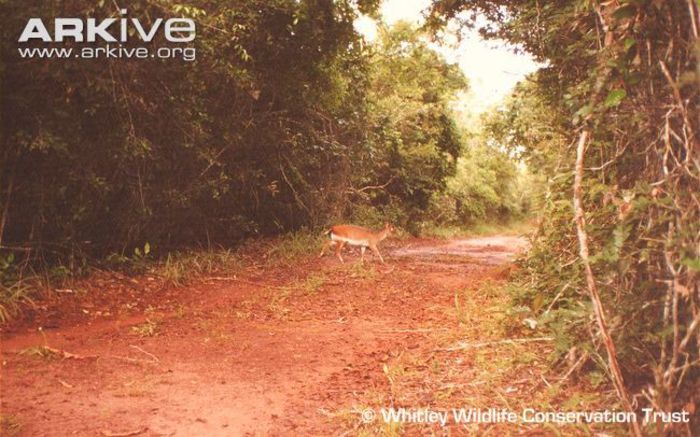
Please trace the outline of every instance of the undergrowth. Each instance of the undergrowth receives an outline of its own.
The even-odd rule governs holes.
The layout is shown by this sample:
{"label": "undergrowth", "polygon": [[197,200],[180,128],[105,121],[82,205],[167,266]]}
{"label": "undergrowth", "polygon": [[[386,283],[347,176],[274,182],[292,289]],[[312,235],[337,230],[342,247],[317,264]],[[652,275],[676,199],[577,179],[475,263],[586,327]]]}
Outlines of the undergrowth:
{"label": "undergrowth", "polygon": [[[550,367],[554,346],[552,339],[522,323],[521,319],[509,310],[512,284],[501,280],[485,280],[477,286],[455,291],[452,305],[444,309],[457,325],[443,324],[444,329],[429,330],[424,339],[431,347],[403,350],[392,355],[382,368],[387,383],[386,388],[369,390],[352,404],[333,412],[332,417],[345,429],[353,429],[356,435],[381,435],[385,436],[423,434],[446,435],[466,433],[474,436],[484,432],[483,424],[474,422],[458,425],[451,421],[446,428],[424,424],[385,422],[380,414],[382,410],[390,407],[423,408],[451,412],[453,408],[505,409],[520,414],[526,407],[539,411],[591,411],[617,405],[610,391],[599,393],[595,385],[586,379],[578,379],[573,375],[568,378],[560,378],[557,370],[553,371]],[[569,424],[560,426],[519,422],[515,424],[502,423],[490,425],[490,435],[509,435],[526,431],[539,435],[584,435],[599,432],[611,432],[613,436],[625,431],[624,424]],[[370,421],[363,421],[361,414],[369,408],[377,415]]]}
{"label": "undergrowth", "polygon": [[466,237],[498,235],[526,235],[533,231],[533,224],[527,221],[516,221],[514,222],[501,223],[495,222],[481,222],[470,225],[435,225],[435,224],[424,226],[420,233],[420,236],[429,238],[448,239],[458,237]]}
{"label": "undergrowth", "polygon": [[[23,315],[26,309],[54,296],[54,292],[66,288],[80,289],[80,281],[90,281],[91,276],[97,272],[118,273],[129,277],[150,276],[166,285],[181,287],[203,276],[218,274],[228,276],[252,263],[262,263],[269,266],[289,265],[297,260],[317,255],[322,243],[323,233],[316,231],[303,230],[266,240],[252,240],[236,248],[224,248],[192,249],[162,253],[148,243],[136,248],[130,253],[113,253],[104,259],[90,262],[85,258],[78,262],[63,263],[48,267],[35,267],[24,261],[21,266],[12,253],[0,257],[0,324],[8,323]],[[307,293],[312,294],[318,291],[326,279],[322,277],[310,277],[304,285]],[[73,298],[80,298],[76,293]]]}
{"label": "undergrowth", "polygon": [[318,255],[323,241],[325,237],[322,232],[315,232],[305,229],[286,234],[273,240],[269,245],[263,256],[267,263],[273,265],[288,264],[296,260]]}

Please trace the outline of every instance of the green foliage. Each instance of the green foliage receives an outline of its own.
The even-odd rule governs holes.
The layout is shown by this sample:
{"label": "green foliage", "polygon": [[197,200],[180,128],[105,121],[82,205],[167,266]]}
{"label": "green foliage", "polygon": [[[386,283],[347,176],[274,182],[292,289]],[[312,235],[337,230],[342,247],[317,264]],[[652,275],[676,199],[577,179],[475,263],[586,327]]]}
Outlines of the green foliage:
{"label": "green foliage", "polygon": [[205,274],[210,274],[222,271],[230,272],[239,269],[242,265],[243,261],[237,253],[231,250],[225,249],[217,250],[194,250],[169,253],[164,261],[162,261],[153,267],[154,273],[173,285],[180,286],[184,285],[192,278]]}
{"label": "green foliage", "polygon": [[[8,205],[7,221],[0,232],[3,245],[30,247],[30,264],[63,265],[71,272],[86,268],[90,260],[110,255],[111,262],[138,272],[147,269],[147,258],[165,258],[173,250],[204,245],[233,246],[252,236],[263,236],[323,225],[362,210],[368,225],[390,221],[411,227],[423,218],[435,193],[444,189],[462,149],[462,141],[449,106],[450,98],[468,84],[457,66],[449,64],[429,48],[424,34],[404,23],[383,30],[380,43],[368,45],[352,27],[358,12],[375,15],[378,0],[329,2],[285,0],[225,3],[197,0],[186,5],[142,0],[129,3],[129,14],[146,21],[165,16],[188,16],[197,19],[196,61],[154,60],[20,59],[15,38],[31,15],[51,23],[56,9],[48,2],[15,0],[0,3],[3,20],[0,65],[2,127],[0,167],[0,205]],[[106,17],[115,13],[110,2],[92,4],[71,0],[62,2],[62,15]],[[179,281],[176,267],[171,264],[173,279]],[[65,46],[81,47],[69,40]],[[166,44],[158,38],[153,46]]]}
{"label": "green foliage", "polygon": [[509,103],[487,129],[492,138],[523,158],[530,168],[537,171],[540,188],[535,204],[539,212],[539,227],[528,256],[522,261],[521,280],[512,292],[516,306],[527,309],[521,316],[537,321],[537,327],[555,334],[559,359],[570,353],[589,358],[597,369],[590,378],[597,383],[606,372],[607,360],[595,327],[579,257],[579,244],[573,224],[572,189],[576,141],[583,126],[592,135],[585,152],[583,198],[591,264],[629,390],[653,394],[652,405],[670,412],[698,402],[696,389],[700,373],[697,341],[700,333],[689,331],[699,312],[696,264],[700,242],[699,176],[697,163],[689,162],[697,149],[698,41],[694,31],[698,11],[696,2],[670,1],[634,1],[617,3],[570,1],[536,2],[528,0],[459,2],[435,0],[428,25],[440,26],[466,9],[480,13],[491,22],[481,28],[483,35],[502,38],[520,46],[548,64],[518,87]]}
{"label": "green foliage", "polygon": [[448,239],[458,237],[485,236],[494,235],[525,235],[530,234],[533,230],[533,224],[528,221],[522,220],[512,220],[514,221],[498,222],[490,221],[469,223],[464,225],[436,225],[428,223],[421,231],[421,236]]}
{"label": "green foliage", "polygon": [[303,229],[298,231],[286,234],[274,240],[270,248],[266,250],[265,255],[269,263],[276,264],[288,264],[294,261],[312,256],[317,256],[322,245],[321,240],[326,237],[315,232]]}
{"label": "green foliage", "polygon": [[470,124],[468,134],[464,134],[463,151],[456,162],[454,175],[448,178],[446,189],[433,195],[430,214],[431,221],[439,226],[443,224],[462,226],[466,225],[473,226],[479,222],[494,221],[504,223],[521,220],[531,212],[531,198],[540,185],[519,156],[519,149],[513,146],[511,137],[497,135],[509,121],[506,113],[498,109],[494,109],[482,115],[480,120],[473,120]]}
{"label": "green foliage", "polygon": [[[433,194],[445,189],[448,177],[454,174],[456,161],[462,149],[462,139],[449,104],[457,91],[466,89],[467,81],[457,66],[449,64],[427,45],[424,35],[406,23],[400,22],[391,28],[381,27],[379,40],[370,59],[367,124],[368,130],[365,145],[352,159],[361,170],[353,180],[352,213],[360,217],[369,215],[370,224],[376,225],[388,219],[414,232],[419,222],[425,219]],[[367,206],[379,209],[384,220],[379,220],[367,211]]]}
{"label": "green foliage", "polygon": [[[50,259],[64,258],[77,246],[87,258],[112,253],[132,253],[137,246],[142,256],[144,240],[165,250],[207,241],[232,244],[256,233],[269,234],[325,222],[329,210],[341,198],[348,179],[334,180],[341,172],[343,157],[363,144],[358,134],[365,110],[367,53],[352,26],[355,2],[328,2],[281,0],[225,3],[197,1],[182,5],[165,2],[136,1],[129,4],[129,13],[144,20],[165,16],[195,16],[197,23],[197,62],[169,60],[23,60],[17,55],[16,36],[30,16],[52,19],[56,11],[51,3],[10,1],[0,4],[2,19],[2,157],[0,161],[0,191],[11,205],[2,238],[4,243],[30,243],[38,255]],[[62,2],[62,15],[106,17],[113,14],[113,3]],[[360,9],[371,12],[377,2],[362,0]]]}
{"label": "green foliage", "polygon": [[626,96],[626,91],[623,89],[617,89],[615,90],[611,90],[604,101],[604,105],[607,107],[613,107],[618,106],[621,102]]}
{"label": "green foliage", "polygon": [[512,159],[502,152],[489,146],[475,146],[469,150],[466,156],[460,158],[457,163],[457,172],[454,178],[450,179],[446,195],[455,200],[456,204],[455,212],[460,221],[471,223],[489,218],[505,219],[519,216],[523,211],[523,206],[518,204],[521,193],[518,186],[519,171]]}
{"label": "green foliage", "polygon": [[35,288],[27,281],[23,280],[17,280],[7,285],[0,283],[0,323],[5,323],[19,313],[24,306],[33,303],[32,295]]}
{"label": "green foliage", "polygon": [[32,276],[23,276],[23,270],[18,264],[13,253],[8,253],[4,255],[0,252],[0,323],[5,323],[20,312],[22,307],[33,304],[33,293],[35,288],[32,282],[36,282],[36,278]]}
{"label": "green foliage", "polygon": [[[115,253],[110,253],[105,259],[107,267],[122,269],[134,274],[143,273],[150,268],[153,263],[153,259],[150,255],[151,251],[150,243],[146,242],[143,246],[143,248],[137,247],[134,248],[131,255],[127,256],[123,254]],[[76,273],[78,272],[70,271],[66,274]]]}

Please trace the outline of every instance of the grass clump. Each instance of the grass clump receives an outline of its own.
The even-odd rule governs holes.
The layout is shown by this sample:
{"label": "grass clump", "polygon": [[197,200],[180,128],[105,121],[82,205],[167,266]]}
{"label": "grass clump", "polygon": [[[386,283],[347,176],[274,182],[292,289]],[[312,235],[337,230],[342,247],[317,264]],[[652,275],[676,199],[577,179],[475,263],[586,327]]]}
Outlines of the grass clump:
{"label": "grass clump", "polygon": [[305,279],[301,285],[301,288],[305,293],[310,295],[315,294],[321,289],[328,280],[327,276],[323,273],[312,273]]}
{"label": "grass clump", "polygon": [[167,282],[177,286],[181,286],[187,283],[190,278],[207,274],[211,274],[219,271],[240,269],[243,263],[242,259],[237,252],[227,249],[220,250],[207,250],[180,252],[171,253],[160,263],[154,267],[154,273],[158,276],[162,278]]}
{"label": "grass clump", "polygon": [[148,318],[145,323],[131,327],[131,331],[136,334],[142,337],[151,337],[157,335],[158,331],[158,324]]}
{"label": "grass clump", "polygon": [[32,296],[33,287],[28,280],[19,280],[8,284],[0,283],[0,323],[5,323],[11,320],[12,318],[21,313],[22,308],[28,304],[31,305],[34,303]]}
{"label": "grass clump", "polygon": [[23,270],[15,261],[14,253],[10,253],[5,256],[0,255],[0,323],[6,323],[21,312],[23,307],[34,303],[32,296],[37,287],[40,282],[38,277],[33,275],[26,275]]}
{"label": "grass clump", "polygon": [[321,248],[324,235],[318,232],[313,232],[306,229],[304,229],[287,234],[275,240],[271,247],[264,255],[268,263],[275,265],[284,264],[288,264],[293,261],[317,255]]}
{"label": "grass clump", "polygon": [[270,301],[267,306],[267,310],[271,312],[277,320],[287,320],[288,317],[291,310],[285,305],[292,293],[292,290],[286,287],[283,287],[273,291],[271,297]]}

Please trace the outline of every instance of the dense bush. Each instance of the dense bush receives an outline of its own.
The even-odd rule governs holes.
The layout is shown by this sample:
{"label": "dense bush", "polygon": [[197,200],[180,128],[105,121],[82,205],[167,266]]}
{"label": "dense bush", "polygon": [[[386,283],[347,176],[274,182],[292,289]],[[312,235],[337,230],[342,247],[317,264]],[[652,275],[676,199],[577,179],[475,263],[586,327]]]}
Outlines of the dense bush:
{"label": "dense bush", "polygon": [[[21,59],[17,52],[17,38],[29,17],[41,17],[51,24],[54,17],[109,17],[118,14],[112,2],[53,1],[0,1],[2,42],[0,71],[2,127],[0,169],[0,244],[22,256],[50,261],[101,257],[114,251],[128,255],[148,241],[157,257],[176,247],[215,244],[232,245],[248,236],[283,232],[347,217],[362,208],[403,223],[420,219],[433,193],[443,189],[462,147],[447,103],[452,93],[468,85],[456,66],[447,65],[407,24],[383,31],[382,41],[373,48],[352,27],[359,10],[372,14],[378,5],[373,1],[193,1],[184,6],[168,1],[129,1],[128,14],[146,21],[161,17],[193,16],[197,22],[196,61],[149,60]],[[79,45],[69,40],[64,47]],[[166,43],[157,39],[154,48]]]}
{"label": "dense bush", "polygon": [[387,218],[413,232],[417,231],[419,223],[427,217],[433,194],[444,192],[448,178],[455,173],[455,162],[463,150],[463,142],[449,105],[457,91],[467,88],[466,79],[456,65],[449,65],[434,51],[428,47],[425,35],[418,32],[406,23],[400,22],[390,29],[381,26],[378,41],[370,59],[367,128],[369,132],[367,147],[354,159],[359,171],[352,192],[351,200],[360,203],[359,213],[349,213],[359,218],[363,211],[362,204],[378,210]]}
{"label": "dense bush", "polygon": [[[541,222],[532,249],[524,265],[526,277],[516,297],[544,327],[557,335],[560,354],[568,353],[579,363],[592,362],[610,375],[619,360],[627,388],[616,386],[624,404],[627,390],[634,393],[637,407],[644,405],[667,411],[694,410],[700,391],[700,291],[698,285],[700,229],[698,134],[698,5],[691,1],[634,1],[610,2],[570,1],[435,1],[430,23],[438,26],[451,17],[470,21],[464,10],[480,11],[491,21],[482,31],[520,45],[549,65],[531,78],[532,85],[522,86],[491,132],[523,157],[534,171],[540,172],[547,183],[540,200]],[[602,327],[604,317],[617,349],[613,354]],[[582,200],[577,215],[574,206],[575,169],[581,183],[575,197]],[[594,287],[600,294],[604,313],[592,310],[591,302],[595,303]],[[648,431],[662,431],[653,424]],[[582,249],[587,242],[590,257]]]}

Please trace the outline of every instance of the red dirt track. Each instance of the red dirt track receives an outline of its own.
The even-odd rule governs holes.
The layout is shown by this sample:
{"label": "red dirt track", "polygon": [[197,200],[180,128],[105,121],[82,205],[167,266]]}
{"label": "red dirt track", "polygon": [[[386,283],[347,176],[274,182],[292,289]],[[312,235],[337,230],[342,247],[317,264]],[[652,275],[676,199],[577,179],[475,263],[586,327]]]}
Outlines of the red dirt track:
{"label": "red dirt track", "polygon": [[[106,298],[104,308],[90,307],[82,319],[52,319],[51,326],[39,333],[36,322],[2,334],[1,409],[3,420],[15,423],[17,435],[141,435],[145,436],[168,435],[337,435],[353,431],[357,407],[372,393],[384,393],[390,389],[383,365],[405,352],[428,351],[435,347],[424,332],[450,329],[458,323],[451,312],[457,290],[476,290],[483,280],[505,278],[513,255],[525,247],[524,239],[516,237],[491,237],[466,240],[409,240],[382,247],[387,266],[368,255],[364,266],[357,265],[358,253],[347,253],[344,265],[331,255],[287,265],[245,267],[227,276],[204,278],[192,285],[163,291],[133,290],[142,302],[130,312],[113,312]],[[59,356],[45,357],[35,354],[43,344],[59,351]]]}

